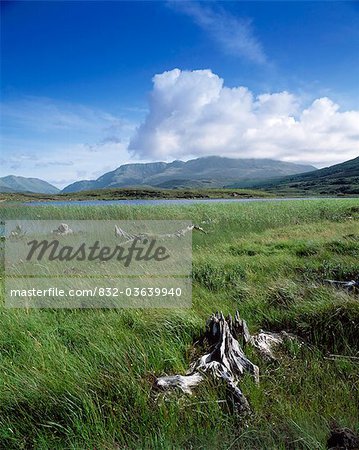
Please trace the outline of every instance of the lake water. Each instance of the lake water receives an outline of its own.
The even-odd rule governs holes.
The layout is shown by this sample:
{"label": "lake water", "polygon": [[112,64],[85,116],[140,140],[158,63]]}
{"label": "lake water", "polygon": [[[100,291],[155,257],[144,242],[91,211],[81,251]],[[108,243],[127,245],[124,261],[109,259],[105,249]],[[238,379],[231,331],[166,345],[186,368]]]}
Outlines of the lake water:
{"label": "lake water", "polygon": [[56,206],[98,206],[121,205],[131,206],[148,205],[146,206],[155,205],[185,205],[190,204],[213,203],[235,203],[258,202],[270,202],[279,201],[300,200],[319,199],[312,196],[312,198],[257,198],[239,199],[235,198],[231,199],[160,199],[156,200],[152,199],[147,200],[143,199],[115,200],[94,200],[72,201],[55,201],[33,202],[27,202],[23,205],[30,206],[49,206],[47,205]]}

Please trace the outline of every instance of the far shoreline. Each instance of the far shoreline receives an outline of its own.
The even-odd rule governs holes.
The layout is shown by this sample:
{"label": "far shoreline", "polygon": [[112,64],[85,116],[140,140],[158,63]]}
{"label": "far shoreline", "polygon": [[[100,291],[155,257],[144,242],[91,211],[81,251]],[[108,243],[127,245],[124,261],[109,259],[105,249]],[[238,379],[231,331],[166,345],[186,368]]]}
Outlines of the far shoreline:
{"label": "far shoreline", "polygon": [[0,201],[2,205],[16,202],[27,203],[50,203],[54,205],[58,202],[74,203],[94,201],[109,202],[126,200],[131,201],[141,200],[145,201],[172,200],[246,200],[277,199],[295,199],[301,198],[305,199],[314,198],[358,198],[358,195],[330,194],[327,195],[313,191],[304,191],[290,192],[286,191],[270,192],[265,190],[243,189],[220,189],[216,188],[202,189],[163,189],[159,190],[155,189],[127,188],[113,188],[111,189],[105,189],[89,191],[82,191],[74,193],[52,194],[22,193],[0,193]]}

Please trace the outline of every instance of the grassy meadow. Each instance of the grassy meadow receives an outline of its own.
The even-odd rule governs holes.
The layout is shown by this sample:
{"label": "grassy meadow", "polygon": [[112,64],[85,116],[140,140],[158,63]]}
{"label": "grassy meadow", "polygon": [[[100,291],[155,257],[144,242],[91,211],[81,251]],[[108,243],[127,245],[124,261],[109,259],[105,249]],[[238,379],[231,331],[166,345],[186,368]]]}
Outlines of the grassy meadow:
{"label": "grassy meadow", "polygon": [[[180,206],[72,206],[59,208],[55,206],[28,207],[2,203],[0,209],[2,219],[20,218],[55,219],[64,222],[69,219],[189,219],[206,230],[207,234],[193,233],[193,304],[191,309],[173,310],[40,310],[0,309],[0,448],[9,449],[277,449],[325,449],[330,427],[334,424],[359,431],[359,300],[357,295],[325,285],[323,279],[349,280],[359,276],[359,199],[323,199],[277,202],[200,204]],[[185,373],[195,353],[194,344],[204,330],[206,318],[213,312],[234,313],[237,308],[252,332],[262,329],[271,331],[286,330],[296,334],[305,341],[305,345],[291,345],[285,349],[280,363],[266,363],[251,349],[245,351],[260,368],[260,384],[256,385],[249,376],[242,380],[241,387],[253,410],[251,417],[242,418],[233,414],[223,386],[209,381],[198,387],[192,396],[174,392],[165,395],[152,389],[154,377],[165,374]],[[1,294],[3,298],[4,271],[1,267]],[[335,359],[328,358],[330,354],[343,355]]]}

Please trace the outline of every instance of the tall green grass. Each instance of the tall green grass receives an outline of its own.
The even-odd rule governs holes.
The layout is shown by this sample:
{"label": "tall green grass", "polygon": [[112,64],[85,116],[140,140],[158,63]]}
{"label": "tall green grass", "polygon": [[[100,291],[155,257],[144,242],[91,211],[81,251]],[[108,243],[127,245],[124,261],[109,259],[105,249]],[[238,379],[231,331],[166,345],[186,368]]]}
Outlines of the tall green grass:
{"label": "tall green grass", "polygon": [[[353,357],[359,357],[359,302],[357,296],[322,284],[324,278],[344,279],[359,274],[359,243],[358,200],[339,199],[265,203],[215,204],[162,207],[37,207],[1,206],[2,218],[70,219],[190,219],[204,228],[209,234],[193,233],[193,305],[191,309],[177,310],[0,310],[0,449],[250,449],[324,449],[331,422],[359,430],[358,364]],[[185,373],[194,354],[193,344],[202,333],[208,315],[217,310],[232,314],[237,308],[253,332],[261,328],[294,332],[306,343],[301,346],[290,346],[284,351],[280,365],[263,362],[253,350],[249,356],[261,367],[260,385],[245,377],[241,385],[252,407],[253,416],[243,419],[232,414],[224,386],[209,381],[188,396],[175,392],[165,395],[152,389],[154,375]],[[329,353],[339,353],[347,357],[336,360],[325,359]]]}

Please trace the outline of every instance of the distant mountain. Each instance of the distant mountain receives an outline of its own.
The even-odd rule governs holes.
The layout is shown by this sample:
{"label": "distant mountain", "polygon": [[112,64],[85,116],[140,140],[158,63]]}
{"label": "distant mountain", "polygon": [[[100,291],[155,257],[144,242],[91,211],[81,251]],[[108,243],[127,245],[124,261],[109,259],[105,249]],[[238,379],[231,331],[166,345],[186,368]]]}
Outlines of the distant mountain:
{"label": "distant mountain", "polygon": [[11,175],[0,178],[0,192],[5,193],[23,192],[33,193],[57,194],[60,190],[54,186],[40,179],[36,178],[29,178],[18,176]]}
{"label": "distant mountain", "polygon": [[285,177],[281,179],[266,181],[255,184],[253,187],[257,187],[278,192],[295,192],[324,194],[335,195],[359,195],[359,156],[354,159],[332,166],[314,171],[292,176]]}
{"label": "distant mountain", "polygon": [[159,162],[151,163],[140,163],[123,165],[111,172],[106,173],[96,180],[86,180],[73,183],[63,189],[62,193],[74,192],[107,188],[134,187],[178,188],[209,187],[223,187],[232,185],[238,182],[245,186],[264,179],[306,172],[314,170],[314,166],[297,164],[267,159],[234,159],[215,156],[209,156],[195,159],[185,162],[177,160],[170,163]]}

